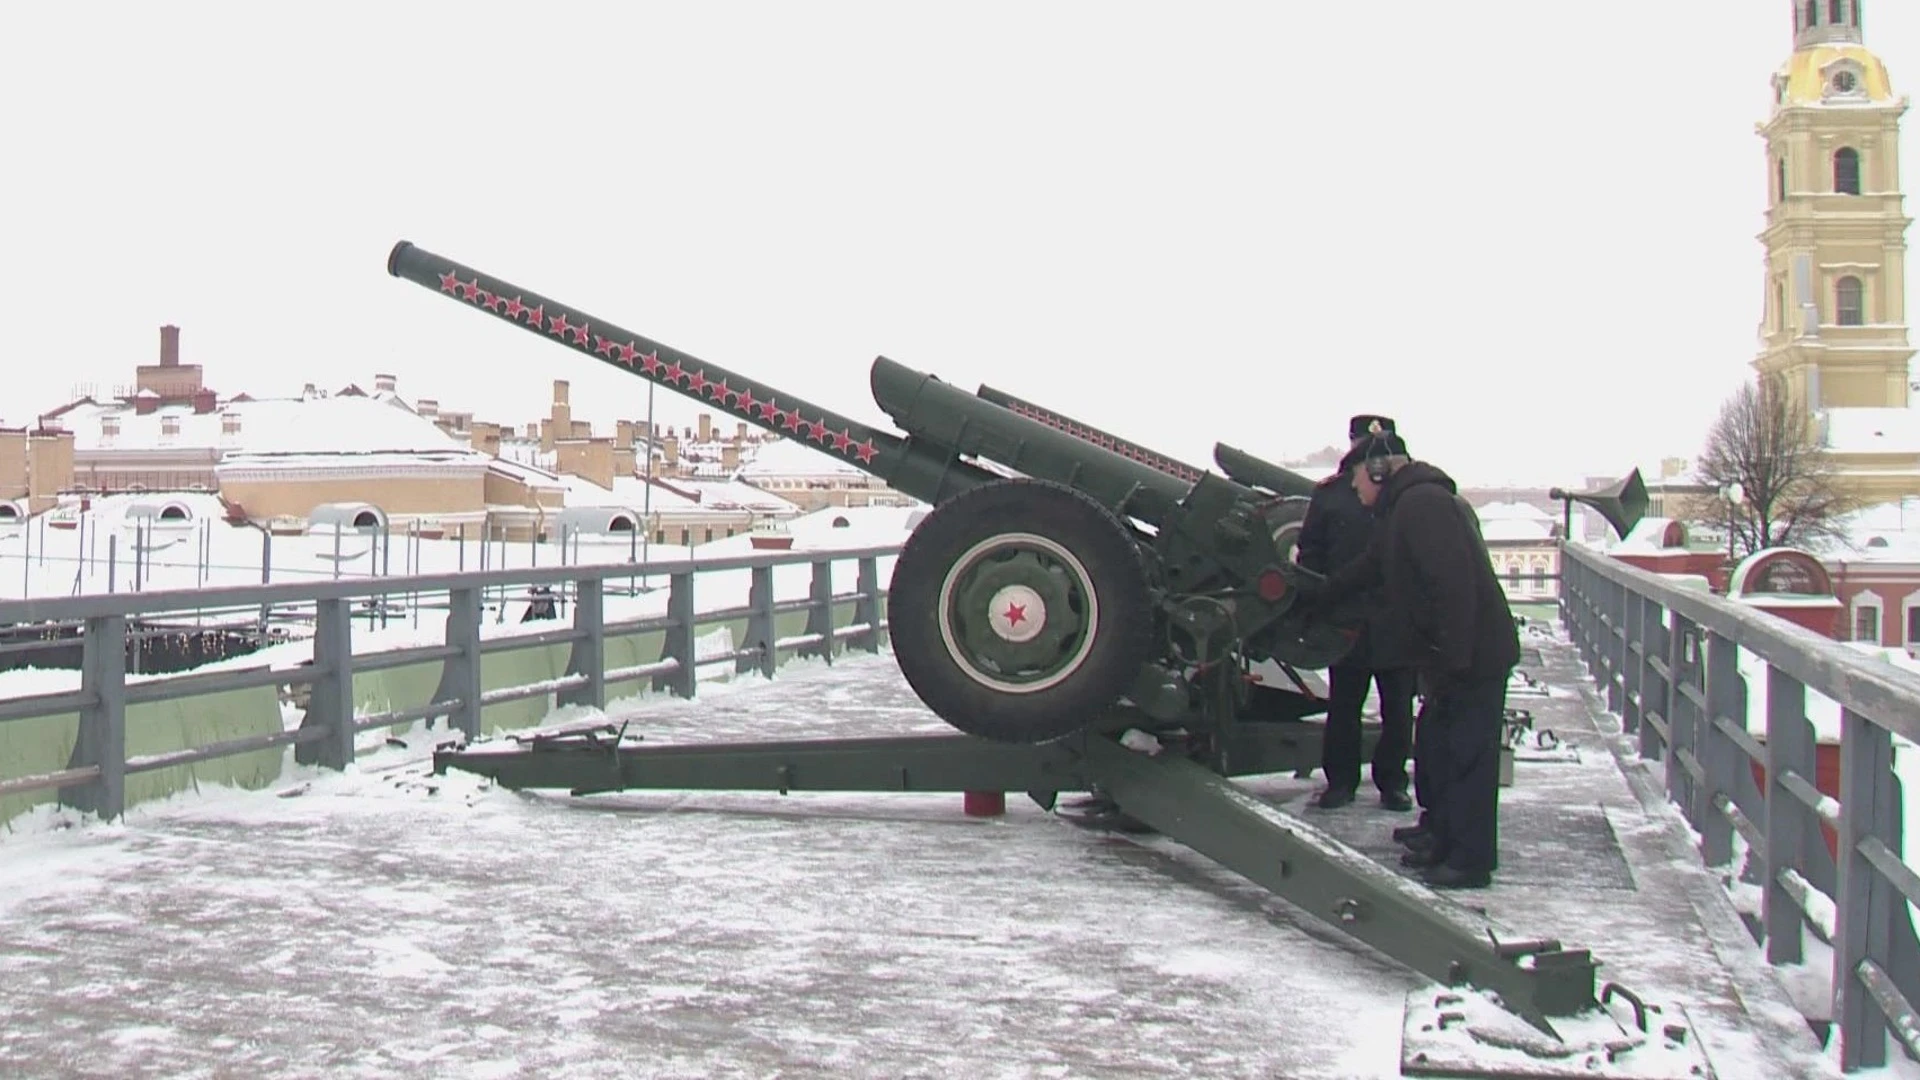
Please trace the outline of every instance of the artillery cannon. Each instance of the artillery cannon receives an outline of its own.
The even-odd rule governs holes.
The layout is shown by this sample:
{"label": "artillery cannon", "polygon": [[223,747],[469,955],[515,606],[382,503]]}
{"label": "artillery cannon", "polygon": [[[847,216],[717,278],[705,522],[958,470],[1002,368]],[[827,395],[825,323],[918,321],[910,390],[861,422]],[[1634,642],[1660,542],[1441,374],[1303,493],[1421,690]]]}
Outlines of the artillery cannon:
{"label": "artillery cannon", "polygon": [[[1687,1023],[1638,1018],[1638,1031],[1621,1025],[1596,991],[1596,959],[1552,940],[1516,936],[1244,793],[1230,777],[1309,770],[1319,763],[1320,728],[1302,720],[1325,709],[1298,672],[1327,667],[1352,646],[1354,619],[1338,610],[1313,614],[1298,599],[1316,576],[1291,558],[1312,481],[1245,452],[1217,443],[1215,475],[995,389],[970,393],[882,356],[870,368],[872,397],[904,434],[882,431],[403,241],[391,249],[387,271],[581,353],[850,463],[933,507],[900,550],[888,592],[888,628],[896,661],[918,697],[960,735],[638,747],[594,738],[543,738],[513,749],[452,745],[436,750],[434,766],[486,774],[509,788],[562,788],[581,794],[637,788],[874,791],[1026,791],[1047,810],[1061,791],[1098,791],[1127,816],[1229,867],[1301,909],[1442,984],[1409,998],[1402,1067],[1408,1075],[1497,1075],[1458,1069],[1482,1041],[1526,1048],[1519,1059],[1593,1077],[1711,1077]],[[1498,997],[1492,1020],[1461,996],[1460,987]],[[1272,663],[1295,688],[1264,682],[1252,668]],[[1518,1016],[1521,1032],[1491,1030]]]}

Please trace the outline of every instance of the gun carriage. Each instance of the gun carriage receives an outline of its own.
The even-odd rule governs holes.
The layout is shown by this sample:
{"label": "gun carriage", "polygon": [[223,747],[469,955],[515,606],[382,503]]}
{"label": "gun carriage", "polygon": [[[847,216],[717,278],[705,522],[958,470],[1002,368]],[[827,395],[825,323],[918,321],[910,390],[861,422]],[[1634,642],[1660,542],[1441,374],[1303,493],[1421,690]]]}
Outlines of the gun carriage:
{"label": "gun carriage", "polygon": [[[971,393],[883,356],[870,366],[872,398],[900,431],[880,430],[402,240],[389,253],[388,272],[616,368],[852,464],[932,508],[900,549],[889,587],[887,627],[895,660],[917,696],[956,734],[658,747],[595,739],[543,739],[510,748],[454,743],[437,749],[434,768],[473,771],[514,789],[557,788],[580,794],[636,789],[1024,792],[1051,811],[1060,792],[1097,792],[1127,817],[1212,859],[1438,984],[1408,996],[1402,1055],[1405,1076],[1711,1077],[1703,1051],[1677,1006],[1663,1016],[1615,986],[1598,987],[1596,958],[1549,938],[1522,937],[1351,850],[1329,835],[1246,794],[1233,777],[1310,770],[1319,763],[1320,726],[1307,720],[1326,708],[1298,673],[1335,662],[1354,641],[1354,615],[1300,602],[1317,577],[1291,558],[1312,481],[1226,444],[1215,445],[1217,473],[1188,465],[992,387]],[[1481,1050],[1497,1043],[1514,1053],[1518,1071],[1487,1069]],[[1633,1000],[1632,1022],[1621,1021],[1611,1002]]]}

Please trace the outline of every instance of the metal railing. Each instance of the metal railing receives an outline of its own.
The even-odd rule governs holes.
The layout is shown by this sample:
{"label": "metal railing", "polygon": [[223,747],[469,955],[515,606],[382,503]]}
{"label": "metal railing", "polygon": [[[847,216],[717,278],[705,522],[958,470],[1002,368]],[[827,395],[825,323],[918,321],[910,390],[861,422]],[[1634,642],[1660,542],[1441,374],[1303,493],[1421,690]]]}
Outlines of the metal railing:
{"label": "metal railing", "polygon": [[[1920,902],[1920,877],[1903,860],[1901,787],[1894,766],[1894,737],[1920,745],[1920,679],[1773,615],[1671,581],[1593,551],[1567,545],[1563,550],[1562,621],[1626,734],[1637,736],[1640,756],[1663,762],[1666,791],[1700,837],[1700,854],[1708,866],[1727,867],[1734,860],[1736,835],[1745,843],[1764,890],[1759,926],[1751,927],[1770,964],[1802,964],[1807,929],[1832,947],[1833,1009],[1846,1071],[1885,1065],[1889,1031],[1911,1055],[1920,1056],[1920,951],[1909,906]],[[1809,690],[1829,698],[1841,712],[1839,798],[1828,797],[1816,787],[1818,747],[1806,707]],[[1749,730],[1747,683],[1739,668],[1743,649],[1766,665],[1765,731]]]}
{"label": "metal railing", "polygon": [[[604,616],[608,579],[627,579],[641,569],[628,563],[578,564],[545,568],[49,598],[0,602],[0,623],[82,628],[79,690],[0,699],[0,723],[74,714],[80,719],[68,768],[0,780],[0,796],[59,788],[61,804],[111,820],[124,813],[128,775],[288,745],[313,744],[313,763],[342,770],[354,759],[356,734],[432,718],[446,718],[450,729],[478,738],[483,706],[552,694],[556,704],[606,707],[608,685],[650,679],[653,690],[693,698],[698,666],[733,661],[736,671],[772,675],[782,656],[832,658],[836,646],[877,653],[887,628],[877,560],[898,554],[897,545],[829,552],[783,552],[650,563],[646,572],[668,580],[666,614],[611,621]],[[128,683],[129,621],[185,613],[227,612],[261,619],[260,612],[289,610],[312,629],[312,659],[299,667],[185,673]],[[307,687],[306,719],[299,727],[155,754],[127,756],[127,705],[263,687]],[[381,607],[393,596],[445,611],[443,642],[354,654],[351,635],[356,605]],[[513,634],[483,637],[483,596],[517,586],[559,589],[558,600],[571,599],[571,623],[550,629],[516,626]],[[353,675],[439,661],[443,668],[438,686],[424,706],[356,716]],[[571,647],[564,675],[531,684],[482,690],[482,656],[563,643]],[[746,605],[697,611],[695,576],[742,570],[751,575]],[[608,638],[661,632],[660,657],[638,665],[608,669],[605,646]],[[745,619],[746,630],[736,648],[716,656],[695,653],[701,627]],[[811,565],[811,582],[806,597],[781,601],[775,594],[774,570],[788,565]],[[857,565],[855,589],[835,593],[832,568],[848,561]],[[805,611],[804,632],[779,636],[780,616]],[[835,607],[852,601],[851,622],[835,628]]]}

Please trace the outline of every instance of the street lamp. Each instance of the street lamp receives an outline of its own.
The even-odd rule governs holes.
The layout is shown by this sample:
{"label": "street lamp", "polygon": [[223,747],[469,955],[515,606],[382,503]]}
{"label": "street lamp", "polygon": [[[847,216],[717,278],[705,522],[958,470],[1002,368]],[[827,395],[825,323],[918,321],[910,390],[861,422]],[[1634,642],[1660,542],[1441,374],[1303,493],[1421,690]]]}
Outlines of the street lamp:
{"label": "street lamp", "polygon": [[1744,502],[1744,488],[1740,482],[1735,481],[1721,486],[1719,494],[1726,504],[1726,531],[1729,566],[1736,562],[1735,547],[1735,509]]}

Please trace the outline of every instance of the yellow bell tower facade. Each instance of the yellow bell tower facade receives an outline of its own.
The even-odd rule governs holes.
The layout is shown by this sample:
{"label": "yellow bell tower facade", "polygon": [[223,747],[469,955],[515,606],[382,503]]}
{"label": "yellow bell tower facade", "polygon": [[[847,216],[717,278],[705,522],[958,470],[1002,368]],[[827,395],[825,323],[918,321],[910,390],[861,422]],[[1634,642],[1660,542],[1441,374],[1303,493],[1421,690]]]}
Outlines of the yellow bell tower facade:
{"label": "yellow bell tower facade", "polygon": [[1906,307],[1905,238],[1910,221],[1904,212],[1899,169],[1899,127],[1909,101],[1895,94],[1885,65],[1864,45],[1862,0],[1791,0],[1795,50],[1773,78],[1773,108],[1757,131],[1766,144],[1769,203],[1764,233],[1766,287],[1757,372],[1784,376],[1790,391],[1819,417],[1830,449],[1860,494],[1876,500],[1920,493],[1920,410],[1914,410]]}

